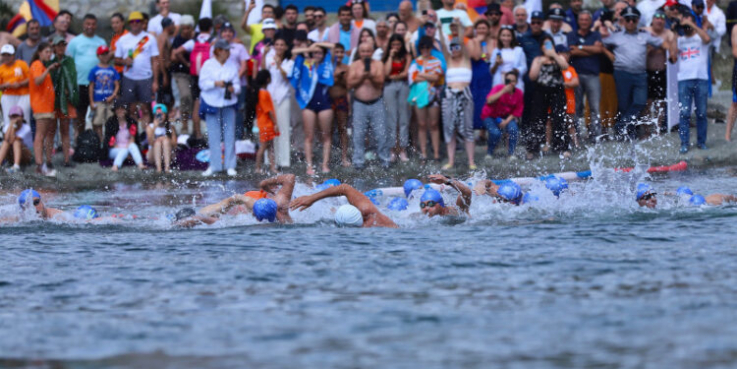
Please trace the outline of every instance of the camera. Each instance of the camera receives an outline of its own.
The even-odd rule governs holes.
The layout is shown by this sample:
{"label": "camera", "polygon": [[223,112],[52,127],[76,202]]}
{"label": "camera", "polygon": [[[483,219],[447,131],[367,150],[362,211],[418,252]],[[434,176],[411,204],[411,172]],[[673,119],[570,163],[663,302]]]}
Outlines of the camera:
{"label": "camera", "polygon": [[505,84],[510,85],[511,85],[513,81],[511,79],[507,78],[505,80]]}
{"label": "camera", "polygon": [[225,82],[225,93],[224,97],[227,101],[228,100],[232,98],[232,94],[230,90],[230,87],[234,86],[232,82]]}

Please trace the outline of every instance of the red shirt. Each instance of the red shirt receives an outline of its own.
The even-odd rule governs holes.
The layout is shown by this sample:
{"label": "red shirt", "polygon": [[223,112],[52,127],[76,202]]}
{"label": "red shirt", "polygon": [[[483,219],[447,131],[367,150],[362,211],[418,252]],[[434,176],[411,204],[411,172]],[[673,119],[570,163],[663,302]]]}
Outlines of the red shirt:
{"label": "red shirt", "polygon": [[[512,94],[504,93],[494,104],[490,105],[487,104],[483,106],[481,117],[482,119],[491,118],[507,118],[510,114],[518,118],[522,116],[524,105],[523,96],[523,92],[515,87],[515,90]],[[492,88],[486,99],[499,91],[504,88],[504,84],[498,84]]]}

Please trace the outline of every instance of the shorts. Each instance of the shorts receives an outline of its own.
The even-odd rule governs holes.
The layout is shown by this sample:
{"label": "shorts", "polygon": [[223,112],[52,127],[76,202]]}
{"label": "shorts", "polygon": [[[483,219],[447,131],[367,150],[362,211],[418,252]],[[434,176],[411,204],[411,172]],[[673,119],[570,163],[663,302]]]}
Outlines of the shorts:
{"label": "shorts", "polygon": [[474,142],[473,119],[474,107],[472,95],[469,86],[461,90],[456,90],[449,88],[444,89],[444,97],[442,101],[442,122],[445,141],[447,143],[451,142],[455,134],[460,138],[467,142]]}
{"label": "shorts", "polygon": [[121,100],[126,103],[134,103],[138,102],[145,103],[151,103],[154,99],[152,88],[153,78],[143,79],[145,80],[134,80],[123,77],[121,85]]}
{"label": "shorts", "polygon": [[328,92],[329,87],[322,84],[318,83],[316,87],[312,97],[305,109],[306,110],[310,110],[316,113],[326,110],[332,109],[332,102]]}
{"label": "shorts", "polygon": [[76,109],[72,105],[68,105],[67,109],[67,113],[68,114],[64,115],[61,110],[57,109],[55,112],[55,115],[56,119],[75,119],[77,118],[77,114]]}
{"label": "shorts", "polygon": [[33,117],[35,120],[50,119],[55,119],[56,117],[55,111],[50,113],[35,113],[34,112]]}
{"label": "shorts", "polygon": [[199,76],[197,76],[191,75],[191,89],[192,97],[193,101],[199,98],[200,96],[201,91],[199,85]]}
{"label": "shorts", "polygon": [[666,71],[647,71],[648,81],[648,91],[647,98],[653,100],[662,100],[666,98],[666,85],[667,87]]}
{"label": "shorts", "polygon": [[108,119],[113,115],[112,105],[104,102],[96,102],[95,104],[94,115],[92,121],[92,126],[103,126]]}
{"label": "shorts", "polygon": [[336,99],[332,99],[332,109],[335,111],[348,112],[349,109],[347,97],[343,96]]}

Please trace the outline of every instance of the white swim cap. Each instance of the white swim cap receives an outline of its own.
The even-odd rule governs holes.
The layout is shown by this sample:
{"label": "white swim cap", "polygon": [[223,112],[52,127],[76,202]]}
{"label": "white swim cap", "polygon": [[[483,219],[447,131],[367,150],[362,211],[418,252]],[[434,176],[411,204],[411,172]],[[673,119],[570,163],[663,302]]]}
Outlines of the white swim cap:
{"label": "white swim cap", "polygon": [[359,209],[354,206],[350,205],[343,205],[338,208],[335,214],[334,220],[338,226],[357,227],[362,227],[363,223],[363,218],[361,213]]}

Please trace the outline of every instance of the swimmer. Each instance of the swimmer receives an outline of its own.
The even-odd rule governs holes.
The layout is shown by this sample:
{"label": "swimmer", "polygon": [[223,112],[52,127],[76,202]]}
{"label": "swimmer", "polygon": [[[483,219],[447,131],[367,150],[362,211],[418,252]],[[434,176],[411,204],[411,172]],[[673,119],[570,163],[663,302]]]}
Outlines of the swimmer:
{"label": "swimmer", "polygon": [[[518,184],[512,181],[506,181],[499,185],[490,180],[486,179],[484,180],[478,181],[474,187],[474,192],[478,195],[487,195],[493,197],[499,202],[517,205],[524,203],[525,195]],[[539,197],[530,195],[526,198],[531,201],[535,200],[539,200]]]}
{"label": "swimmer", "polygon": [[652,209],[657,206],[657,202],[656,193],[649,184],[641,183],[637,185],[636,198],[637,203],[641,207],[646,207]]}
{"label": "swimmer", "polygon": [[[293,223],[289,213],[289,206],[296,180],[294,174],[286,174],[264,180],[259,184],[260,190],[247,192],[242,195],[234,195],[219,202],[202,208],[197,212],[190,208],[181,209],[174,217],[174,221],[178,226],[191,227],[201,223],[212,224],[218,221],[222,215],[227,214],[235,215],[245,213],[251,213],[260,221],[266,220],[270,222]],[[276,191],[279,186],[282,187]]]}
{"label": "swimmer", "polygon": [[[24,211],[32,206],[35,210],[42,220],[48,220],[63,214],[63,211],[58,209],[46,207],[41,198],[41,195],[36,191],[32,189],[28,189],[21,192],[17,200],[21,211]],[[0,222],[16,222],[20,220],[20,216],[13,216],[0,219]]]}
{"label": "swimmer", "polygon": [[420,204],[421,212],[429,217],[438,216],[458,216],[463,213],[470,217],[469,211],[472,195],[471,189],[461,182],[455,179],[452,179],[444,175],[437,174],[428,176],[428,181],[437,184],[443,184],[451,187],[459,192],[456,202],[456,206],[446,207],[442,195],[437,191],[431,188],[427,188],[422,195],[420,199]]}
{"label": "swimmer", "polygon": [[326,198],[344,196],[346,197],[350,205],[343,205],[336,210],[334,218],[337,226],[358,227],[366,228],[377,227],[398,228],[398,226],[388,217],[380,212],[369,197],[352,187],[343,183],[341,185],[329,188],[314,194],[300,197],[292,200],[290,207],[293,210],[298,210],[303,211],[318,201]]}
{"label": "swimmer", "polygon": [[731,203],[737,203],[737,196],[724,194],[712,194],[705,197],[701,195],[695,194],[689,198],[689,204],[695,206],[706,205],[717,206],[726,204]]}

